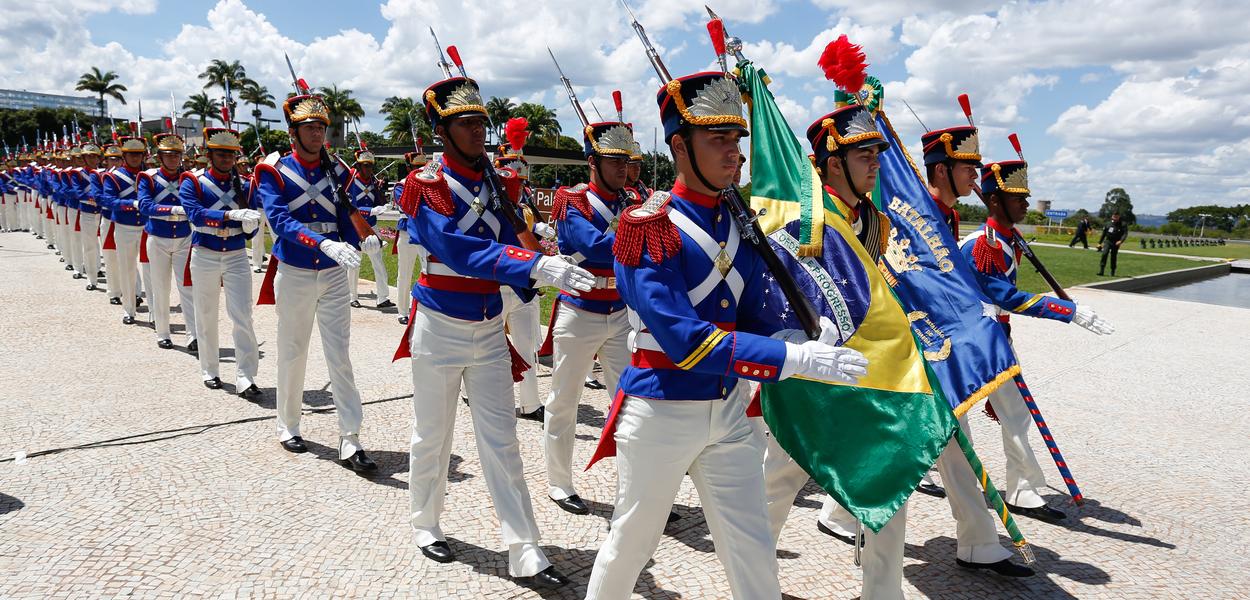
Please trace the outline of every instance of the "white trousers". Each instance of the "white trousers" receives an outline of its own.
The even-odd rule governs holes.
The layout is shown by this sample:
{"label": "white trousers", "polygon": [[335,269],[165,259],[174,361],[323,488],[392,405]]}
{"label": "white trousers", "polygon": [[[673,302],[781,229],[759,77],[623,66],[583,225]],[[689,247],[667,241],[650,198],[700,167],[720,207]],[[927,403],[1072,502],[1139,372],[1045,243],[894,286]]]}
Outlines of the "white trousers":
{"label": "white trousers", "polygon": [[537,352],[541,343],[541,325],[539,319],[539,303],[536,298],[525,303],[510,287],[505,286],[500,289],[503,305],[501,314],[506,326],[506,331],[514,347],[530,367],[524,372],[522,381],[517,384],[516,397],[517,407],[523,412],[529,413],[542,406],[538,393],[536,374],[538,362]]}
{"label": "white trousers", "polygon": [[[976,476],[956,440],[952,439],[940,456],[936,464],[945,488],[952,514],[956,520],[957,542],[957,559],[978,563],[993,563],[1012,557],[1012,551],[1000,545],[997,530],[998,520],[987,506]],[[966,415],[959,419],[961,428],[968,435],[969,429]]]}
{"label": "white trousers", "polygon": [[35,200],[38,204],[40,208],[36,209],[33,201],[31,205],[31,215],[33,228],[37,235],[42,236],[51,244],[50,236],[46,234],[46,204],[47,200],[37,193],[34,193]]}
{"label": "white trousers", "polygon": [[120,298],[121,294],[118,282],[120,277],[117,265],[117,249],[104,249],[104,244],[110,227],[116,227],[108,217],[102,214],[100,223],[99,236],[102,260],[106,276],[106,290],[109,298]]}
{"label": "white trousers", "polygon": [[81,255],[83,259],[83,273],[90,284],[95,286],[98,282],[97,274],[100,269],[100,243],[98,235],[100,220],[100,214],[80,213],[80,220],[81,230],[76,235]]}
{"label": "white trousers", "polygon": [[71,209],[67,207],[65,213],[65,223],[63,228],[64,234],[64,244],[67,250],[67,263],[74,267],[75,272],[83,273],[85,268],[79,232],[75,231],[75,225],[79,217],[78,209]]}
{"label": "white trousers", "polygon": [[252,246],[251,261],[253,269],[261,269],[266,255],[266,247],[265,236],[267,229],[272,237],[272,230],[268,223],[267,219],[263,210],[260,211],[262,216],[256,233],[251,242]]}
{"label": "white trousers", "polygon": [[72,251],[68,243],[70,239],[70,234],[72,231],[72,223],[68,223],[68,207],[57,204],[54,208],[56,227],[56,240],[55,244],[65,260],[67,265],[72,265]]}
{"label": "white trousers", "polygon": [[747,395],[735,393],[727,400],[697,401],[651,400],[628,396],[618,415],[616,431],[618,486],[610,533],[596,556],[587,591],[586,600],[629,599],[641,570],[654,554],[680,484],[687,471],[696,487],[717,554],[724,566],[732,597],[739,600],[776,599],[781,597],[775,548],[768,526],[763,476],[764,441],[753,430],[745,415]]}
{"label": "white trousers", "polygon": [[438,523],[444,505],[449,464],[459,392],[462,382],[471,400],[469,405],[479,458],[509,557],[509,574],[515,577],[532,576],[551,565],[538,544],[539,536],[519,450],[510,376],[510,362],[501,317],[478,322],[456,319],[419,305],[412,321],[410,341],[414,416],[410,449],[410,522],[418,545],[423,546],[446,539]]}
{"label": "white trousers", "polygon": [[11,215],[11,209],[16,200],[16,195],[4,194],[0,197],[0,230],[9,230],[14,227]]}
{"label": "white trousers", "polygon": [[279,262],[274,288],[278,322],[277,413],[279,442],[300,435],[299,426],[308,352],[314,319],[317,323],[330,380],[330,388],[338,417],[340,436],[340,459],[345,459],[361,449],[359,437],[363,414],[360,396],[355,383],[349,350],[351,320],[346,269],[338,266],[320,270],[304,269]]}
{"label": "white trousers", "polygon": [[[138,284],[139,254],[139,247],[143,231],[143,226],[116,224],[114,230],[116,246],[116,270],[117,288],[122,299],[123,312],[131,317],[135,315]],[[110,271],[108,275],[110,282],[114,279],[114,273]]]}
{"label": "white trousers", "polygon": [[397,286],[399,298],[399,314],[407,316],[411,309],[413,277],[415,263],[418,257],[418,250],[419,246],[409,243],[409,237],[406,231],[400,230],[396,239],[398,260]]}
{"label": "white trousers", "polygon": [[[374,274],[376,298],[379,304],[389,299],[388,275],[383,257],[383,251],[381,249],[363,254],[370,259]],[[359,268],[353,268],[348,270],[350,301],[356,301],[358,297],[358,290]]]}
{"label": "white trousers", "polygon": [[[242,391],[254,383],[258,371],[259,351],[252,318],[252,279],[245,251],[241,249],[228,252],[220,252],[196,246],[191,249],[191,265],[195,311],[199,311],[195,324],[195,334],[199,347],[198,352],[202,378],[206,381],[220,376],[219,369],[219,311],[221,292],[225,294],[227,315],[233,325],[232,333],[236,365],[236,389]],[[181,279],[181,269],[176,272]]]}
{"label": "white trousers", "polygon": [[603,368],[606,388],[610,397],[615,395],[620,374],[629,363],[630,357],[627,341],[630,328],[626,311],[604,314],[579,309],[563,303],[556,312],[556,320],[553,330],[553,367],[550,392],[545,402],[544,449],[548,479],[548,495],[554,499],[563,499],[576,494],[573,482],[572,467],[577,413],[586,377],[591,371],[596,354]]}
{"label": "white trousers", "polygon": [[1045,476],[1029,442],[1029,432],[1034,426],[1033,419],[1016,385],[1013,380],[1001,386],[988,397],[998,418],[1001,430],[1006,466],[1006,492],[1003,497],[1006,502],[1020,507],[1029,508],[1044,506],[1045,501],[1037,490],[1046,486]]}
{"label": "white trousers", "polygon": [[183,318],[186,325],[186,335],[188,340],[196,338],[195,302],[191,286],[185,286],[184,270],[191,250],[190,236],[179,238],[166,238],[151,235],[147,237],[147,251],[152,287],[149,291],[149,309],[153,317],[157,339],[170,339],[170,290],[172,282],[176,282]]}

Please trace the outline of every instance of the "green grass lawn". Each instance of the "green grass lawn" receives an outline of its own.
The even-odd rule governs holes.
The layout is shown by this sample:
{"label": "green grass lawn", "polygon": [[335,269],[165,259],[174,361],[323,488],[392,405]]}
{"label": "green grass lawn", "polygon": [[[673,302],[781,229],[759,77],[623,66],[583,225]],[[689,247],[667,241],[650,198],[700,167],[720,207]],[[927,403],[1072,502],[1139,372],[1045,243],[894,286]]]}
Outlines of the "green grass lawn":
{"label": "green grass lawn", "polygon": [[[1230,259],[1250,259],[1250,243],[1229,242],[1222,246],[1202,246],[1150,248],[1141,248],[1140,237],[1135,237],[1135,233],[1130,232],[1128,239],[1121,249],[1153,253],[1170,254]],[[1036,237],[1038,242],[1057,243],[1067,245],[1071,240],[1071,236],[1054,234],[1032,234],[1025,237],[1029,239]],[[1100,232],[1090,232],[1089,239],[1091,249],[1096,247],[1097,242]]]}
{"label": "green grass lawn", "polygon": [[[1083,284],[1112,279],[1109,274],[1101,277],[1097,275],[1101,255],[1093,249],[1087,250],[1034,246],[1034,252],[1055,278],[1065,288]],[[1152,273],[1202,266],[1204,263],[1182,258],[1128,254],[1121,252],[1118,257],[1117,278],[1146,275]],[[1051,292],[1049,287],[1027,259],[1022,259],[1017,282],[1020,289],[1036,293]]]}

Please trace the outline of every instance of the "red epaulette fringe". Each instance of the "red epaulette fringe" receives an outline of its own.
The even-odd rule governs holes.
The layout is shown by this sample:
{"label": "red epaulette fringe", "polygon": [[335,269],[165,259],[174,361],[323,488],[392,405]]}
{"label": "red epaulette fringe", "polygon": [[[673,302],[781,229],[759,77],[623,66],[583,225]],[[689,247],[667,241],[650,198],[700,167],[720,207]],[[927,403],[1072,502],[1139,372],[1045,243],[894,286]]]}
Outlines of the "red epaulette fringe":
{"label": "red epaulette fringe", "polygon": [[567,219],[568,208],[571,206],[583,214],[589,220],[592,214],[585,187],[576,188],[562,187],[556,191],[550,219],[560,221]]}
{"label": "red epaulette fringe", "polygon": [[445,216],[452,216],[455,212],[450,190],[446,182],[442,180],[441,174],[434,179],[430,179],[420,176],[424,171],[414,171],[407,176],[404,185],[404,190],[398,202],[401,209],[409,216],[415,216],[419,205],[423,202],[433,210]]}
{"label": "red epaulette fringe", "polygon": [[640,263],[644,248],[653,262],[659,263],[678,254],[682,244],[679,230],[673,222],[669,219],[665,204],[656,213],[647,215],[638,215],[639,207],[628,208],[622,215],[613,246],[613,251],[617,260],[627,267],[637,267]]}
{"label": "red epaulette fringe", "polygon": [[1007,269],[1006,262],[1000,245],[996,246],[991,245],[987,235],[979,238],[974,242],[972,253],[975,268],[982,273],[993,274],[1005,273]]}

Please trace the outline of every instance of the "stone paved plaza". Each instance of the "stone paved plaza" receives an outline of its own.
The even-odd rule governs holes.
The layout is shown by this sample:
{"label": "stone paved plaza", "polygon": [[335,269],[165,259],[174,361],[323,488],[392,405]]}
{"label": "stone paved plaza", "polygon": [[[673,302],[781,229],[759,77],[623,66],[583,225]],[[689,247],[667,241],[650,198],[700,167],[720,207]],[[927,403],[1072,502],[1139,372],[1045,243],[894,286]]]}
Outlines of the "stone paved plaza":
{"label": "stone paved plaza", "polygon": [[[200,385],[196,358],[180,350],[161,350],[143,312],[136,326],[124,326],[103,292],[85,292],[43,244],[25,233],[0,234],[0,552],[0,598],[141,597],[581,598],[596,551],[605,538],[616,484],[612,460],[578,476],[580,493],[594,506],[592,516],[573,517],[546,500],[539,424],[523,420],[518,426],[527,477],[546,551],[572,582],[566,589],[542,593],[519,586],[506,576],[506,555],[475,449],[467,406],[460,406],[443,527],[459,560],[446,566],[423,559],[407,527],[407,469],[412,383],[408,364],[389,361],[401,332],[394,313],[354,310],[352,358],[366,408],[363,441],[381,469],[374,477],[359,477],[335,463],[336,422],[318,339],[311,344],[303,432],[313,451],[295,456],[279,448],[274,429],[274,307],[255,308],[255,325],[263,352],[258,383],[266,393],[256,404]],[[904,586],[909,598],[1229,598],[1250,596],[1250,502],[1243,490],[1250,477],[1250,419],[1246,415],[1250,311],[1093,290],[1074,291],[1118,326],[1116,335],[1102,338],[1051,322],[1016,319],[1016,339],[1025,374],[1089,502],[1071,508],[1054,467],[1041,456],[1054,490],[1049,500],[1072,515],[1061,527],[1022,518],[1019,525],[1035,546],[1040,574],[1025,581],[961,571],[954,563],[954,523],[946,501],[916,494],[911,501]],[[727,598],[729,593],[689,479],[676,500],[681,520],[670,527],[634,592],[642,598]],[[820,491],[810,483],[797,502],[779,544],[781,587],[792,598],[854,598],[860,591],[851,548],[816,532]],[[576,462],[583,465],[591,453],[609,401],[605,392],[587,391],[581,407]],[[1001,480],[1003,460],[996,426],[978,410],[971,421],[981,457]],[[232,390],[233,365],[227,357],[221,376]]]}

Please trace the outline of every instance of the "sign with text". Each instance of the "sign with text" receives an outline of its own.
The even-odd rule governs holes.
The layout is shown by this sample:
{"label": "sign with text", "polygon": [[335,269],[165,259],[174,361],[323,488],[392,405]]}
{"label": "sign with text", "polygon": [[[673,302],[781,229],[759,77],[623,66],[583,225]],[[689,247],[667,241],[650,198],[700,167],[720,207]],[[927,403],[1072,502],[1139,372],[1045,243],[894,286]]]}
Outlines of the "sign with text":
{"label": "sign with text", "polygon": [[1047,218],[1055,220],[1062,220],[1068,217],[1071,211],[1065,210],[1048,210],[1044,213]]}

